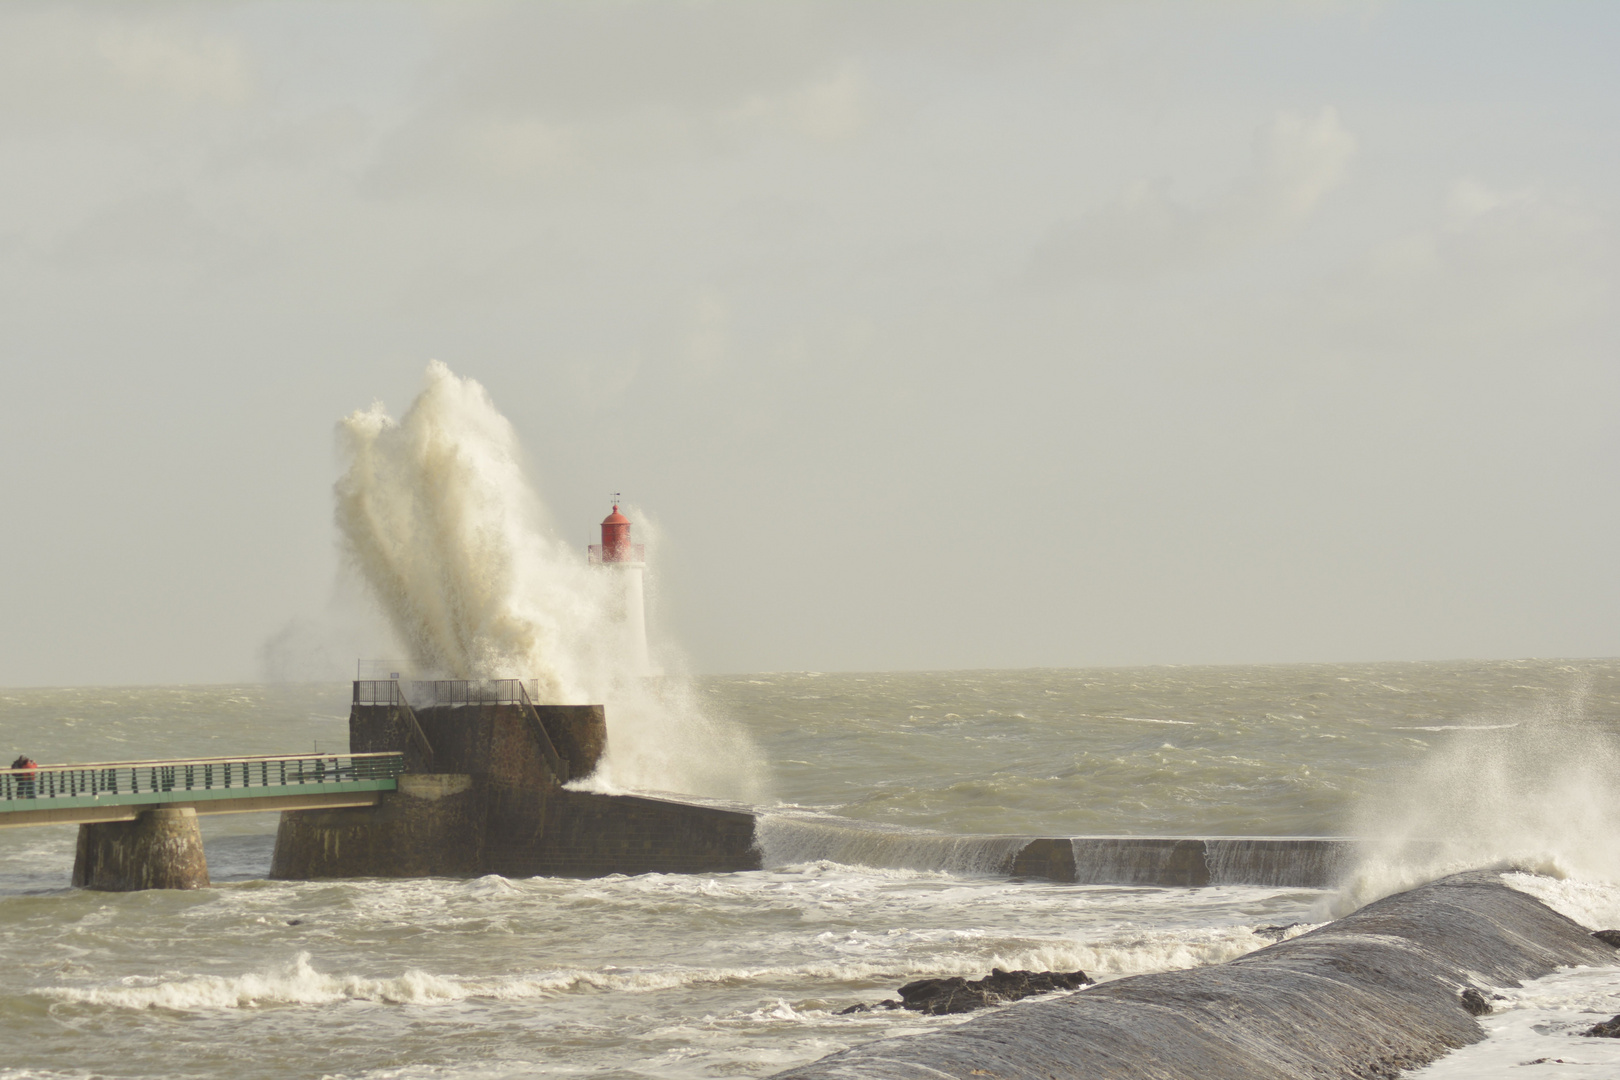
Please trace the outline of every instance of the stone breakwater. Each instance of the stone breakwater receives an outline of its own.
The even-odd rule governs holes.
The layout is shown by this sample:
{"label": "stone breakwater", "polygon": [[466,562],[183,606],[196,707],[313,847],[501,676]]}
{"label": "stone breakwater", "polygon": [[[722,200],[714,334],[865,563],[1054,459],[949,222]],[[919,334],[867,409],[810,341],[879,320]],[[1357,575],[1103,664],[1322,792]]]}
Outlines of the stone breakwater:
{"label": "stone breakwater", "polygon": [[775,1080],[897,1080],[987,1077],[1002,1080],[1149,1080],[1298,1080],[1331,1076],[1392,1077],[1484,1037],[1462,998],[1465,991],[1520,983],[1568,965],[1616,965],[1617,952],[1575,922],[1503,884],[1496,872],[1478,871],[1456,875],[1383,900],[1319,929],[1218,966],[1120,979],[1054,1000],[1019,1005],[942,1030],[869,1043],[778,1074]]}

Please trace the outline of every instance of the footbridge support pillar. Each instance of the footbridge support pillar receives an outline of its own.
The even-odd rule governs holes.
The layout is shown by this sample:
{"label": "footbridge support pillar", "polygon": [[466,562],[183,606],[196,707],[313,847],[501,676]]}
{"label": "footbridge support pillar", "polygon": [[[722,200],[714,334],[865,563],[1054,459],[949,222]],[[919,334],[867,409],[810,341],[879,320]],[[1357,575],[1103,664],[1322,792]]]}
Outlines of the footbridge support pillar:
{"label": "footbridge support pillar", "polygon": [[116,892],[155,889],[195,889],[209,887],[210,882],[196,810],[192,808],[159,807],[141,812],[134,820],[80,824],[72,883],[75,887]]}

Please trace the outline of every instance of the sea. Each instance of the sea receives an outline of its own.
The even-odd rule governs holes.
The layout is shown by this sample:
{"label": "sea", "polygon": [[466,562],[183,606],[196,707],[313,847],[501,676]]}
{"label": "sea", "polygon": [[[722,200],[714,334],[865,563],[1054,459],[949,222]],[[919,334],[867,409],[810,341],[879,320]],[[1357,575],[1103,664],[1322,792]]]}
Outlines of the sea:
{"label": "sea", "polygon": [[[1508,880],[1596,930],[1620,925],[1620,660],[866,673],[774,673],[693,678],[691,694],[761,764],[763,871],[561,879],[267,881],[277,816],[251,813],[202,819],[213,887],[191,892],[94,893],[70,888],[74,827],[0,828],[0,1077],[462,1080],[544,1076],[675,1078],[763,1076],[866,1041],[943,1028],[970,1018],[844,1009],[885,999],[909,979],[1004,969],[1083,970],[1099,981],[1223,962],[1331,920],[1377,897],[1469,865],[1514,867]],[[12,689],[0,691],[0,752],[54,763],[346,749],[349,683]],[[1359,862],[1334,889],[1237,885],[1173,888],[1064,884],[999,876],[993,856],[1014,836],[1333,836],[1365,839]],[[1567,970],[1500,993],[1483,1041],[1430,1065],[1420,1076],[1518,1077],[1532,1064],[1568,1077],[1620,1076],[1620,1042],[1578,1034],[1620,1011],[1620,962],[1613,968]]]}

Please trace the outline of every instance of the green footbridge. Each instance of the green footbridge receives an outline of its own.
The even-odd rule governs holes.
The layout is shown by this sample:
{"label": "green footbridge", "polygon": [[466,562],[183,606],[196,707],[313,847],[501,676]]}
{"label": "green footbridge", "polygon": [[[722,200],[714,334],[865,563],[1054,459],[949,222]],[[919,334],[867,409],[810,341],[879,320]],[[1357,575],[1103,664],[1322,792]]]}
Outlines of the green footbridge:
{"label": "green footbridge", "polygon": [[336,808],[375,805],[384,793],[396,790],[404,755],[394,752],[200,758],[175,760],[86,763],[0,770],[0,828],[52,824],[92,824],[135,820],[142,812],[158,808],[193,809],[198,815]]}

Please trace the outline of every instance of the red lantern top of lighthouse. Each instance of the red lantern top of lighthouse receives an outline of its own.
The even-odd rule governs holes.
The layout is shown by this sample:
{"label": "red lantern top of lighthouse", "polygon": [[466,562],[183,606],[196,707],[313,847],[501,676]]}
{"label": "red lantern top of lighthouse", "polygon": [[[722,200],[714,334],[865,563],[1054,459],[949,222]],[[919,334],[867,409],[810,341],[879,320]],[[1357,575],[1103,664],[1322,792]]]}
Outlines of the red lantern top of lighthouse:
{"label": "red lantern top of lighthouse", "polygon": [[602,561],[611,563],[631,561],[630,522],[619,510],[618,506],[614,503],[611,514],[601,523],[602,553]]}
{"label": "red lantern top of lighthouse", "polygon": [[612,513],[601,522],[601,545],[591,545],[589,551],[591,563],[614,564],[641,564],[644,560],[644,546],[631,543],[630,535],[631,523],[620,511],[616,501],[612,507]]}

